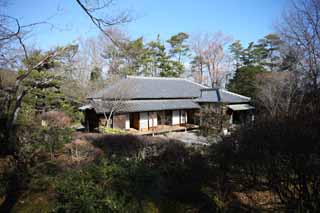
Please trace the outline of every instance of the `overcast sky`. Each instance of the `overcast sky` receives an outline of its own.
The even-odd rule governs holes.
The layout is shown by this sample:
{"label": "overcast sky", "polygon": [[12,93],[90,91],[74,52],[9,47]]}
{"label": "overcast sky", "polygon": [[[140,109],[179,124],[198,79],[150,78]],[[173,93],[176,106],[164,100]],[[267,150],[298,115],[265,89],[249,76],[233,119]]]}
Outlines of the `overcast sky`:
{"label": "overcast sky", "polygon": [[[257,40],[265,35],[274,31],[274,25],[280,17],[289,0],[117,0],[117,6],[112,9],[117,10],[126,9],[131,11],[136,18],[134,22],[122,27],[134,38],[142,36],[148,40],[155,39],[158,33],[162,39],[166,39],[172,35],[181,32],[193,33],[204,32],[212,32],[221,31],[235,39],[239,39],[244,43]],[[88,37],[96,35],[97,31],[74,0],[10,0],[10,5],[6,10],[7,14],[17,17],[25,24],[44,20],[48,19],[55,27],[42,27],[33,33],[30,38],[29,42],[41,48],[48,48],[53,46],[66,44],[74,42],[81,37]]]}

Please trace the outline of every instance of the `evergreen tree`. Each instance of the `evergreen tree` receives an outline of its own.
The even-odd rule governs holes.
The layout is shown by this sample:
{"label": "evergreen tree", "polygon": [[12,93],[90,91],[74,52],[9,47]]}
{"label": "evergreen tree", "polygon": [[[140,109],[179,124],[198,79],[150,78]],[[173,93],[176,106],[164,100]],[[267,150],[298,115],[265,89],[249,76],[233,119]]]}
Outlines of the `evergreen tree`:
{"label": "evergreen tree", "polygon": [[170,44],[171,48],[169,52],[171,57],[173,57],[177,58],[177,60],[180,64],[182,61],[182,57],[186,56],[188,55],[189,47],[186,43],[185,45],[187,38],[188,40],[189,36],[187,33],[181,32],[176,35],[172,36],[167,42]]}
{"label": "evergreen tree", "polygon": [[277,34],[268,34],[268,35],[264,37],[263,42],[265,44],[265,48],[267,53],[267,59],[265,63],[265,64],[269,69],[271,71],[277,71],[275,70],[280,64],[280,52],[279,54],[280,49],[280,45],[283,43],[280,38]]}
{"label": "evergreen tree", "polygon": [[244,52],[243,52],[244,50],[240,41],[238,40],[237,40],[231,44],[229,49],[235,61],[236,69],[240,68],[240,66],[241,66],[243,62],[242,59]]}
{"label": "evergreen tree", "polygon": [[265,71],[265,69],[261,66],[254,66],[250,65],[248,66],[243,66],[236,70],[234,77],[230,81],[228,85],[227,86],[228,90],[250,97],[255,98],[257,90],[255,84],[256,75]]}
{"label": "evergreen tree", "polygon": [[[63,56],[48,60],[41,66],[31,72],[27,79],[26,78],[23,84],[26,91],[28,91],[23,102],[22,112],[26,112],[28,117],[31,117],[28,110],[32,108],[34,113],[40,113],[52,110],[60,111],[64,111],[71,116],[74,111],[73,107],[71,105],[73,104],[71,100],[62,92],[62,85],[65,79],[61,75],[56,72],[58,70],[69,53],[74,50],[71,45],[68,52],[67,50]],[[40,59],[45,57],[49,53],[44,53],[40,51],[35,51],[30,54],[27,62],[23,62],[27,65],[37,64]],[[20,76],[24,74],[26,70],[20,70],[19,73]]]}
{"label": "evergreen tree", "polygon": [[266,71],[275,71],[275,67],[279,66],[280,53],[279,52],[280,46],[282,42],[279,37],[275,34],[269,34],[255,44],[254,42],[250,42],[247,48],[243,49],[240,41],[236,41],[230,46],[230,50],[236,62],[236,68],[234,76],[230,81],[227,86],[230,91],[236,92],[254,98],[256,95],[256,91],[255,82],[257,74]]}
{"label": "evergreen tree", "polygon": [[148,45],[150,53],[152,66],[152,70],[153,76],[172,77],[178,77],[183,73],[184,69],[184,67],[182,63],[178,61],[173,60],[167,52],[165,47],[162,43],[160,39],[160,35],[158,35],[157,39],[158,40],[149,42]]}
{"label": "evergreen tree", "polygon": [[155,76],[159,76],[161,72],[162,72],[168,69],[168,63],[169,58],[167,55],[165,46],[161,43],[160,36],[159,34],[156,41],[152,41],[148,43],[148,48],[150,52],[152,60],[152,75]]}
{"label": "evergreen tree", "polygon": [[130,41],[124,45],[124,52],[122,53],[124,58],[125,58],[125,63],[127,66],[123,69],[124,74],[129,75],[149,75],[150,70],[148,66],[148,64],[150,60],[150,55],[148,50],[145,46],[142,37],[139,38],[135,40],[131,41]]}
{"label": "evergreen tree", "polygon": [[158,35],[156,40],[145,44],[142,37],[135,40],[123,42],[121,43],[120,47],[115,47],[111,46],[106,49],[103,56],[108,61],[109,67],[109,72],[113,74],[119,74],[123,76],[128,75],[158,76],[171,77],[169,76],[178,77],[183,73],[184,67],[181,61],[182,57],[186,55],[188,50],[187,45],[183,44],[188,37],[188,35],[184,33],[180,33],[172,37],[168,41],[172,48],[168,50],[160,39],[160,35]]}

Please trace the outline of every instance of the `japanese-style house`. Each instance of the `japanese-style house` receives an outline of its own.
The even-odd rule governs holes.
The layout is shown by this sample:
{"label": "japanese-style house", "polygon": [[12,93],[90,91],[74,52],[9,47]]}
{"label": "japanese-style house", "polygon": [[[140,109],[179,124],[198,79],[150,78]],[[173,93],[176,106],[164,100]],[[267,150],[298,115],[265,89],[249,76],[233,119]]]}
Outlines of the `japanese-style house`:
{"label": "japanese-style house", "polygon": [[91,131],[95,130],[101,125],[105,125],[108,118],[110,118],[111,127],[123,129],[134,129],[138,131],[146,131],[163,126],[197,126],[200,122],[199,114],[201,106],[208,104],[223,103],[228,109],[231,123],[238,119],[240,112],[251,112],[253,108],[249,103],[251,98],[243,96],[221,89],[213,89],[186,79],[180,78],[144,77],[128,76],[92,95],[88,99],[88,104],[80,108],[85,114],[85,125]]}

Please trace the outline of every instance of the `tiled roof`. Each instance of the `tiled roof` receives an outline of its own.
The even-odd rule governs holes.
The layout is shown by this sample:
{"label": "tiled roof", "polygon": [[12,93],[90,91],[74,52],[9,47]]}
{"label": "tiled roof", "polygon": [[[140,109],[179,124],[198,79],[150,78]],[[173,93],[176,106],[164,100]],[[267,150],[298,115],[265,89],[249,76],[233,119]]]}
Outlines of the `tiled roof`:
{"label": "tiled roof", "polygon": [[198,103],[225,103],[229,104],[246,103],[250,102],[250,98],[223,89],[215,88],[209,88],[186,79],[178,78],[143,77],[136,77],[130,76],[90,96],[90,104],[85,106],[80,110],[94,108],[97,113],[109,112],[114,107],[117,112],[130,112],[153,111],[165,110],[186,109],[197,109],[200,107]]}
{"label": "tiled roof", "polygon": [[196,103],[194,102],[190,99],[178,99],[172,100],[168,99],[170,100],[139,100],[117,101],[102,101],[104,100],[98,101],[91,101],[90,106],[90,108],[94,108],[97,113],[107,113],[111,111],[112,109],[117,112],[132,112],[155,111],[165,110],[186,109],[198,109],[201,107]]}
{"label": "tiled roof", "polygon": [[219,92],[218,94],[218,89],[203,89],[202,91],[201,89],[201,94],[199,98],[195,99],[196,102],[203,103],[209,103],[218,102],[220,101]]}
{"label": "tiled roof", "polygon": [[172,78],[150,77],[140,77],[128,76],[128,77],[117,82],[111,86],[101,90],[95,94],[92,95],[88,98],[103,99],[119,99],[123,100],[138,99],[159,99],[182,98],[196,98],[200,96],[200,90],[206,88],[205,86],[198,84],[186,79],[178,78]]}
{"label": "tiled roof", "polygon": [[251,98],[235,93],[222,89],[219,89],[220,96],[221,98],[221,102],[226,103],[241,103],[250,102],[251,100]]}
{"label": "tiled roof", "polygon": [[214,103],[218,102],[225,103],[243,103],[250,102],[251,99],[248,97],[244,96],[222,89],[217,88],[215,89],[203,89],[201,90],[201,94],[199,98],[195,99],[196,102],[203,103]]}

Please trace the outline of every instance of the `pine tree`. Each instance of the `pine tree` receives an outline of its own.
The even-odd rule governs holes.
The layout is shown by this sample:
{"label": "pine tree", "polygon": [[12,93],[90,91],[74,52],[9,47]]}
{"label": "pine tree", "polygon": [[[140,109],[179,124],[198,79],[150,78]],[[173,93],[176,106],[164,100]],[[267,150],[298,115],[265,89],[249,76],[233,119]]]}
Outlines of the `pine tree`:
{"label": "pine tree", "polygon": [[171,48],[169,52],[170,56],[173,57],[177,58],[178,63],[182,63],[182,57],[184,57],[188,55],[189,47],[186,43],[186,41],[189,37],[189,35],[187,33],[181,32],[176,35],[173,36],[166,42],[170,44]]}
{"label": "pine tree", "polygon": [[243,52],[244,50],[240,41],[238,40],[237,40],[231,44],[229,49],[235,61],[236,69],[240,68],[241,64],[242,66],[243,60],[242,62],[242,57],[244,53]]}
{"label": "pine tree", "polygon": [[248,65],[250,66],[245,66],[241,67],[235,71],[235,76],[234,74],[233,80],[232,78],[227,86],[228,90],[250,97],[255,98],[257,90],[255,84],[256,75],[265,71],[265,69],[261,66],[256,66]]}

